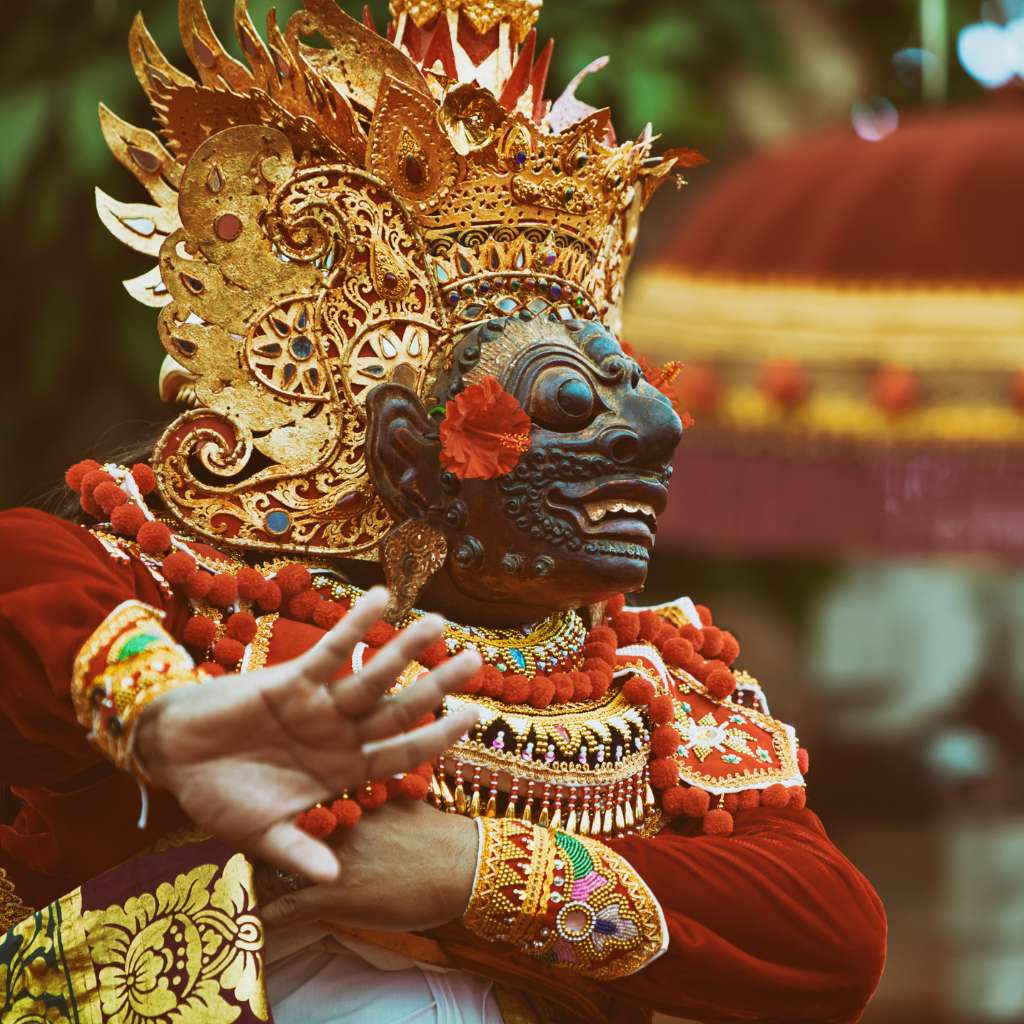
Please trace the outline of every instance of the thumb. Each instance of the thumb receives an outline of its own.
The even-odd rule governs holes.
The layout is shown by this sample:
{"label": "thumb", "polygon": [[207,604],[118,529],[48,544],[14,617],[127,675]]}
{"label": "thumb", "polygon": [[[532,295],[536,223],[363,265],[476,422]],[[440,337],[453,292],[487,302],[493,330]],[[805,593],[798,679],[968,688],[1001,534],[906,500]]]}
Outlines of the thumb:
{"label": "thumb", "polygon": [[259,909],[259,915],[266,929],[308,922],[322,917],[324,913],[324,894],[322,886],[314,886],[278,897]]}

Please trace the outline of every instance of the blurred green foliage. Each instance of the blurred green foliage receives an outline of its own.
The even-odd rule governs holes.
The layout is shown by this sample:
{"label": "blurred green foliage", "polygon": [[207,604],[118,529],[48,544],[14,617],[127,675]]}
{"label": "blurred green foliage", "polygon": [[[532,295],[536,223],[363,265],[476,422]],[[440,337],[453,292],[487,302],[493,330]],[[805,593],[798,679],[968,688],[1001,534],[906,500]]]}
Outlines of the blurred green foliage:
{"label": "blurred green foliage", "polygon": [[[150,124],[150,114],[128,62],[126,39],[131,18],[140,5],[152,33],[173,62],[188,67],[178,40],[176,0],[40,0],[20,6],[0,45],[0,226],[7,249],[3,281],[8,316],[0,471],[0,505],[34,499],[74,459],[140,433],[142,423],[168,416],[156,399],[156,376],[162,355],[154,330],[154,311],[131,303],[118,282],[146,270],[146,261],[109,239],[94,213],[92,191],[96,185],[119,199],[143,198],[135,182],[108,156],[95,119],[98,99],[135,124]],[[788,72],[785,51],[771,4],[756,0],[550,0],[542,18],[543,35],[558,39],[548,92],[556,95],[578,69],[603,52],[612,56],[611,67],[583,84],[580,97],[596,105],[611,104],[620,136],[637,135],[650,120],[670,143],[722,148],[729,138],[715,86],[737,67],[784,83]],[[868,0],[826,0],[841,11],[882,65],[896,48],[914,44],[916,1],[887,2],[882,17]],[[207,0],[221,37],[234,47],[230,0]],[[262,25],[271,0],[250,0],[254,21]],[[386,3],[377,0],[369,6],[379,26],[386,20]],[[298,6],[298,0],[277,3],[281,22]]]}

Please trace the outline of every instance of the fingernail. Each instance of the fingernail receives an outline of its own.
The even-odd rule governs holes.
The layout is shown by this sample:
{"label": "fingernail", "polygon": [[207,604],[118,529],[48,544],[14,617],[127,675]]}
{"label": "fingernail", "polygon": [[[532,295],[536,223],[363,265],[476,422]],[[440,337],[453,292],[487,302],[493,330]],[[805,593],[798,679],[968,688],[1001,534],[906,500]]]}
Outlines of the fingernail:
{"label": "fingernail", "polygon": [[430,613],[423,616],[419,621],[433,630],[437,631],[443,629],[444,625],[444,618],[434,613]]}

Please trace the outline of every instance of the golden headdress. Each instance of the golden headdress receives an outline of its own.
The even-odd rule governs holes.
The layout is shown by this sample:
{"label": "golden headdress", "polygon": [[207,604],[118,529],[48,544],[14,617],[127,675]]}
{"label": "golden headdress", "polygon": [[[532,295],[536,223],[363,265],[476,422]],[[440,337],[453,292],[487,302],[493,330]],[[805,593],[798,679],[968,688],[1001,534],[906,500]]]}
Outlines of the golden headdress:
{"label": "golden headdress", "polygon": [[235,25],[248,68],[227,53],[215,35],[201,0],[180,0],[180,31],[199,82],[171,66],[137,17],[129,39],[133,65],[156,113],[159,135],[131,126],[101,106],[101,128],[114,155],[146,187],[154,204],[122,204],[98,192],[99,214],[115,236],[160,264],[125,286],[141,302],[160,308],[159,335],[168,355],[160,380],[163,398],[193,406],[169,427],[153,454],[160,490],[170,512],[200,534],[247,548],[322,552],[371,560],[392,522],[372,487],[364,464],[365,396],[374,385],[392,379],[415,389],[425,401],[459,334],[469,327],[525,308],[615,325],[640,209],[680,157],[651,158],[651,135],[617,146],[607,110],[593,110],[574,97],[586,68],[553,105],[542,98],[551,45],[537,58],[534,29],[541,0],[393,0],[388,36],[347,16],[332,0],[308,0],[281,31],[271,10],[264,41],[251,21],[245,0],[235,0]]}

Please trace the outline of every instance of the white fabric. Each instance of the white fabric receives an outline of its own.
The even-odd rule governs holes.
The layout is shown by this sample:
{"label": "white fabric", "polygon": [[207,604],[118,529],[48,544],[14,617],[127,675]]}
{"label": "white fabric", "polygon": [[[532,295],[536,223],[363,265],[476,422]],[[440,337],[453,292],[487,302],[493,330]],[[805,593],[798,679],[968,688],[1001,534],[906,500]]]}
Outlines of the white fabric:
{"label": "white fabric", "polygon": [[327,934],[315,927],[290,930],[269,935],[266,953],[266,984],[275,1024],[503,1024],[491,981],[473,975],[420,964],[393,953]]}

